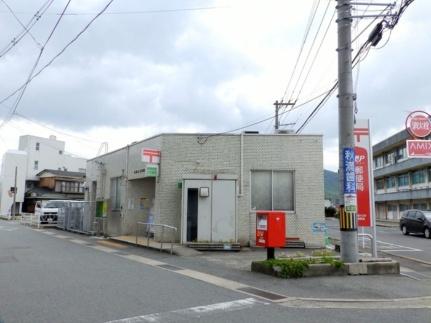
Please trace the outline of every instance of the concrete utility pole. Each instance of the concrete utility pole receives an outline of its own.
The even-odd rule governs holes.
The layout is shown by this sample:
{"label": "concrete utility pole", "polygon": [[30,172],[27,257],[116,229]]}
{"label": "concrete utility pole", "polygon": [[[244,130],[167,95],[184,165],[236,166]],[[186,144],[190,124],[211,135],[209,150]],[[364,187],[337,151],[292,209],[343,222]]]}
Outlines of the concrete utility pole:
{"label": "concrete utility pole", "polygon": [[18,169],[17,165],[15,168],[14,181],[13,202],[12,209],[12,216],[15,216],[16,214],[16,202],[17,184],[17,167]]}
{"label": "concrete utility pole", "polygon": [[280,126],[279,117],[279,112],[280,108],[284,106],[284,107],[293,106],[295,105],[295,102],[279,102],[278,100],[274,102],[275,110],[275,119],[274,128],[276,133]]}
{"label": "concrete utility pole", "polygon": [[341,203],[340,210],[341,258],[344,262],[358,262],[358,256],[356,194],[354,166],[354,138],[353,134],[354,120],[352,66],[351,29],[352,22],[351,13],[351,4],[350,0],[337,0],[338,48],[338,71],[339,89],[338,100],[339,104],[338,108],[339,114],[339,190]]}

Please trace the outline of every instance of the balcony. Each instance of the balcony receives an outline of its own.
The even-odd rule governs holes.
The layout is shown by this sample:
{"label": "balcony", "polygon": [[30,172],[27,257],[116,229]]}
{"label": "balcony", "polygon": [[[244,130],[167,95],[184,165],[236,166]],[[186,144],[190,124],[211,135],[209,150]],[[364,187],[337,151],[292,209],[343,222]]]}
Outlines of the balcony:
{"label": "balcony", "polygon": [[394,201],[403,200],[407,200],[426,199],[431,198],[431,187],[424,187],[426,188],[416,189],[405,191],[389,192],[385,193],[375,194],[375,202]]}
{"label": "balcony", "polygon": [[413,169],[431,166],[431,159],[423,158],[409,158],[394,164],[382,167],[374,170],[374,178],[378,178],[404,172],[408,170]]}

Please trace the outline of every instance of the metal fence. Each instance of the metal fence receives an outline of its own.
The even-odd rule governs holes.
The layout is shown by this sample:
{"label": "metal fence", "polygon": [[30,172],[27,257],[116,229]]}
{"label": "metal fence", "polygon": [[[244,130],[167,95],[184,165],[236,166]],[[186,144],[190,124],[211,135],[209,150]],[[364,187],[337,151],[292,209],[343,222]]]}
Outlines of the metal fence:
{"label": "metal fence", "polygon": [[94,223],[93,219],[94,215],[93,209],[94,203],[83,201],[74,201],[68,203],[63,207],[58,209],[57,222],[57,227],[64,230],[70,231],[74,231],[84,233],[90,233],[94,232]]}

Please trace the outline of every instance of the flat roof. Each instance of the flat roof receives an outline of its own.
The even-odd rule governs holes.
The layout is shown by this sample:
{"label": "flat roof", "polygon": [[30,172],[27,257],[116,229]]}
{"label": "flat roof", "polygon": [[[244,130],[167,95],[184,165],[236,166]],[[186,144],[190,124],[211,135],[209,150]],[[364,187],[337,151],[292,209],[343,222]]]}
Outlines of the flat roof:
{"label": "flat roof", "polygon": [[400,131],[381,141],[373,146],[373,153],[374,155],[378,155],[392,149],[393,148],[399,146],[399,144],[405,142],[406,140],[411,138],[411,135],[406,131],[408,130],[404,129]]}
{"label": "flat roof", "polygon": [[119,151],[129,146],[133,146],[158,137],[167,136],[188,136],[203,137],[207,137],[212,138],[210,137],[231,136],[238,136],[242,135],[247,136],[284,136],[307,137],[323,137],[323,134],[300,134],[300,135],[293,133],[266,134],[262,133],[162,133],[155,135],[142,140],[133,142],[130,144],[102,155],[94,157],[86,160],[91,161],[101,157],[103,157]]}

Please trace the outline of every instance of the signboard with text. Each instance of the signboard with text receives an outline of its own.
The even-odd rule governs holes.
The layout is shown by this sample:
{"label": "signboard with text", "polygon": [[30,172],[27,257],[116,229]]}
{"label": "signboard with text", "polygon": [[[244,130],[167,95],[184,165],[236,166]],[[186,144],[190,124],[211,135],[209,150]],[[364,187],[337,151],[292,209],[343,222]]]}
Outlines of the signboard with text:
{"label": "signboard with text", "polygon": [[356,183],[357,205],[358,226],[365,227],[371,227],[371,211],[372,207],[371,202],[371,194],[373,193],[371,187],[371,155],[369,127],[369,121],[364,119],[357,120],[354,128],[355,146],[355,171]]}
{"label": "signboard with text", "polygon": [[344,205],[346,212],[351,212],[355,213],[357,208],[356,205],[356,195],[355,172],[355,153],[353,148],[343,148],[343,159],[344,181]]}
{"label": "signboard with text", "polygon": [[431,158],[431,140],[407,140],[406,143],[407,152],[407,156],[410,158]]}

